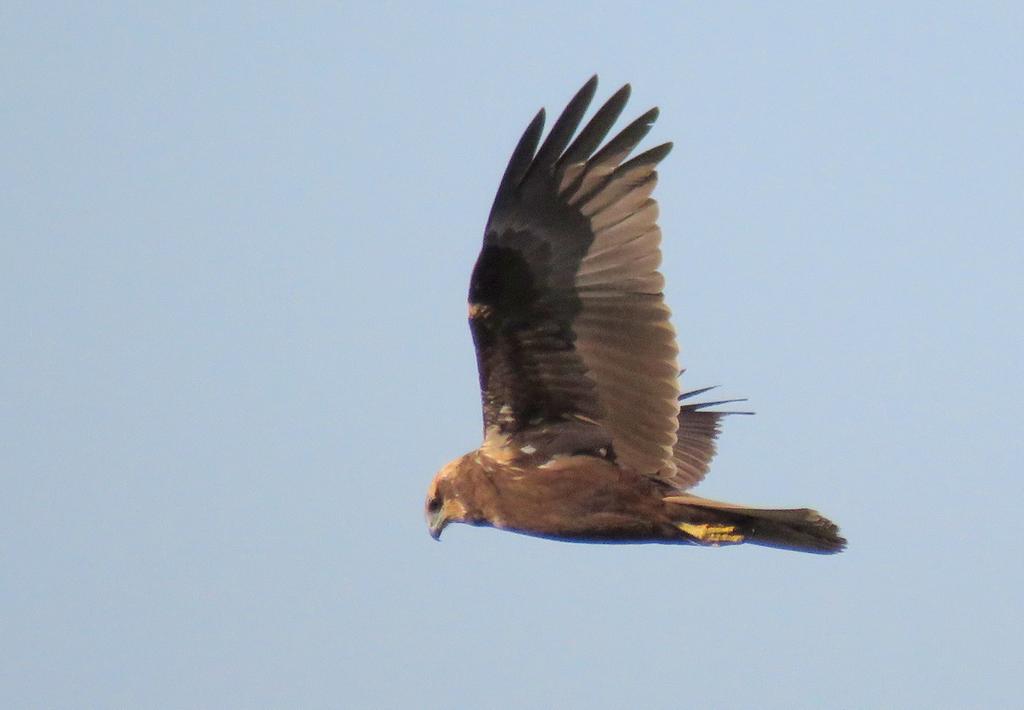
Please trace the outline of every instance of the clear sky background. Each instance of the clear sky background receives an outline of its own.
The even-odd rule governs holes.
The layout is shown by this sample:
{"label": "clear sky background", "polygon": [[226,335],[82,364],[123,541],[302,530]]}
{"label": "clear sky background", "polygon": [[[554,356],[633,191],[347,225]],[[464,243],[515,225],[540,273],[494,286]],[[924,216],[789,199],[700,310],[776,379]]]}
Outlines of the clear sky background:
{"label": "clear sky background", "polygon": [[[1024,14],[1019,3],[560,4],[382,3],[127,6],[6,2],[0,13],[0,707],[352,708],[1009,707],[1019,702],[1024,624],[1022,385],[1024,354]],[[555,114],[592,73],[600,73],[599,101],[628,80],[635,90],[624,121],[657,104],[663,114],[645,145],[676,141],[660,172],[664,267],[689,388],[720,383],[722,396],[747,396],[757,416],[728,420],[719,457],[700,494],[754,504],[817,507],[841,524],[850,550],[829,558],[747,546],[728,549],[570,545],[455,525],[435,544],[421,516],[426,487],[437,467],[480,442],[478,391],[463,299],[491,200],[513,144],[540,105]]]}

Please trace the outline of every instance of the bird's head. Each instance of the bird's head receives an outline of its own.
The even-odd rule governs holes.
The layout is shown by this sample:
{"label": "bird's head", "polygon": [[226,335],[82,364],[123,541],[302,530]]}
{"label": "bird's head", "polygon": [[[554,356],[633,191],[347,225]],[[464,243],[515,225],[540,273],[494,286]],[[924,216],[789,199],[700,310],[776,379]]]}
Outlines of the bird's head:
{"label": "bird's head", "polygon": [[468,522],[466,504],[460,490],[462,479],[461,472],[464,461],[467,457],[463,456],[448,463],[436,474],[429,487],[426,500],[425,511],[429,532],[436,541],[449,522]]}

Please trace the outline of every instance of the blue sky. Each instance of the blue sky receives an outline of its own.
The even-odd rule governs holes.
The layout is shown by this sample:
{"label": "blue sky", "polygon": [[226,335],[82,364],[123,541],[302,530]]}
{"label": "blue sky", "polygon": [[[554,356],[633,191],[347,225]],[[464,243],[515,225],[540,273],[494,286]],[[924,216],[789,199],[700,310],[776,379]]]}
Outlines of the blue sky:
{"label": "blue sky", "polygon": [[[521,3],[507,5],[390,3],[226,6],[8,3],[0,13],[0,363],[0,706],[21,707],[566,707],[1010,707],[1018,699],[1022,618],[1021,432],[1024,295],[1024,104],[1021,100],[1024,14],[1015,3],[671,4],[628,10],[624,4]],[[455,525],[435,544],[421,517],[426,486],[438,466],[479,443],[475,363],[463,310],[468,278],[491,200],[511,148],[540,105],[555,113],[595,71],[601,100],[628,80],[635,89],[625,119],[657,104],[663,112],[646,145],[675,141],[659,182],[666,282],[689,387],[719,384],[723,395],[748,397],[757,415],[729,421],[703,495],[754,504],[817,507],[840,523],[851,548],[829,559],[748,546],[728,549],[569,545]]]}

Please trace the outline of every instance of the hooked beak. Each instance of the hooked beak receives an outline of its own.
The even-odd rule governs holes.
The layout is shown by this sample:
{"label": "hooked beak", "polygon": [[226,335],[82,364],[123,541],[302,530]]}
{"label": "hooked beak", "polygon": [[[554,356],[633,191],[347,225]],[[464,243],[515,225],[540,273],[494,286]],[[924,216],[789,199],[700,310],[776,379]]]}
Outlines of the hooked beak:
{"label": "hooked beak", "polygon": [[435,540],[439,540],[442,533],[449,521],[445,513],[445,506],[442,505],[436,512],[427,515],[428,528],[430,534]]}

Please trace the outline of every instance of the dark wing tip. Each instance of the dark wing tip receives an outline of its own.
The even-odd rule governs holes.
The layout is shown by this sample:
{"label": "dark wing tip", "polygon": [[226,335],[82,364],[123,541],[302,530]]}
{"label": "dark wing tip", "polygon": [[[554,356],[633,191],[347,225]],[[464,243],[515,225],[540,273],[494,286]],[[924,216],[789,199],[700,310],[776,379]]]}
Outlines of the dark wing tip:
{"label": "dark wing tip", "polygon": [[613,156],[619,156],[620,160],[633,150],[650,130],[658,116],[659,111],[656,107],[651,109],[630,123],[598,151],[592,160],[596,163],[600,163]]}
{"label": "dark wing tip", "polygon": [[[677,397],[679,401],[701,395],[716,388],[720,385],[714,385],[684,392]],[[686,371],[684,368],[680,374]]]}
{"label": "dark wing tip", "polygon": [[642,161],[653,163],[658,163],[671,153],[674,147],[674,143],[669,141],[648,150],[638,156],[635,160],[638,162]]}
{"label": "dark wing tip", "polygon": [[497,196],[498,200],[517,186],[525,176],[533,160],[545,122],[546,114],[545,109],[541,108],[532,120],[522,135],[513,152],[499,186]]}
{"label": "dark wing tip", "polygon": [[[697,412],[708,408],[722,405],[748,401],[746,397],[706,402],[683,403],[680,407],[680,414],[682,415],[687,412]],[[714,385],[684,392],[678,396],[678,400],[681,401],[693,398],[708,392],[718,387],[718,385]],[[706,412],[707,414],[722,415],[731,415],[735,414],[744,415],[752,415],[756,413],[750,411],[729,411],[725,412]]]}
{"label": "dark wing tip", "polygon": [[656,121],[660,115],[660,109],[657,107],[653,107],[643,114],[634,121],[635,124],[643,124],[649,129]]}
{"label": "dark wing tip", "polygon": [[552,126],[544,142],[534,158],[530,171],[524,180],[529,180],[534,171],[539,171],[547,173],[553,170],[559,158],[566,149],[582,120],[595,95],[597,86],[597,77],[595,73],[574,95]]}
{"label": "dark wing tip", "polygon": [[[729,404],[748,401],[744,398],[739,399],[732,399],[681,405],[681,413],[685,411],[692,411],[690,412],[702,411],[708,408]],[[707,414],[722,415],[720,416],[731,415],[755,415],[753,411],[717,411],[713,412],[704,412]]]}
{"label": "dark wing tip", "polygon": [[631,93],[631,88],[629,84],[625,84],[608,99],[598,110],[558,161],[558,170],[565,170],[569,165],[589,159],[604,139],[611,128],[620,115],[627,103]]}

